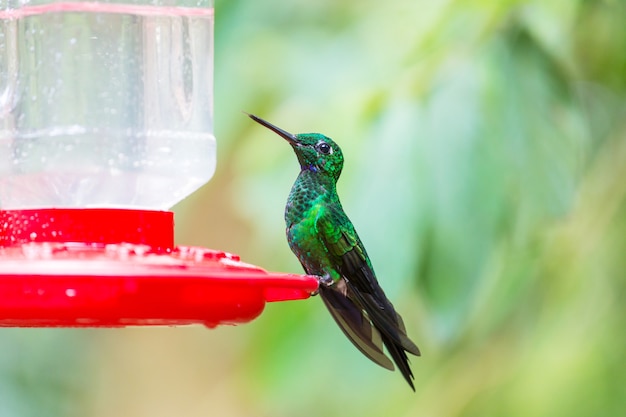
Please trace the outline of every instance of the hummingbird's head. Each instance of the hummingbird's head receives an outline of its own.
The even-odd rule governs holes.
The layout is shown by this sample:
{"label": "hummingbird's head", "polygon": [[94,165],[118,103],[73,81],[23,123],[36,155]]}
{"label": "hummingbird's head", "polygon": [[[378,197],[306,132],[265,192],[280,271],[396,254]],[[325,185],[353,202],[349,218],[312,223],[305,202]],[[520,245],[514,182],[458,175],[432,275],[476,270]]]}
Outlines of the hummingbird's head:
{"label": "hummingbird's head", "polygon": [[331,139],[323,134],[315,133],[292,134],[252,114],[247,114],[253,120],[278,134],[289,142],[297,156],[302,170],[308,170],[314,172],[328,175],[337,180],[341,173],[344,161],[342,152],[338,145]]}

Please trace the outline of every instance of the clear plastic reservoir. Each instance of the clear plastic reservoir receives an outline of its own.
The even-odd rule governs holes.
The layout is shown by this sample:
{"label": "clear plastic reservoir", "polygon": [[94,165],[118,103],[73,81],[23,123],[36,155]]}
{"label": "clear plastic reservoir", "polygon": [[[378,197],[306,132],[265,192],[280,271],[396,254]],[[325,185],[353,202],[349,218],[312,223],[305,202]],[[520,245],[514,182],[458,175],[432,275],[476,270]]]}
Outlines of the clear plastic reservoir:
{"label": "clear plastic reservoir", "polygon": [[0,0],[0,209],[55,207],[122,207],[164,210],[177,203],[210,179],[215,169],[215,139],[213,135],[213,0],[90,1]]}

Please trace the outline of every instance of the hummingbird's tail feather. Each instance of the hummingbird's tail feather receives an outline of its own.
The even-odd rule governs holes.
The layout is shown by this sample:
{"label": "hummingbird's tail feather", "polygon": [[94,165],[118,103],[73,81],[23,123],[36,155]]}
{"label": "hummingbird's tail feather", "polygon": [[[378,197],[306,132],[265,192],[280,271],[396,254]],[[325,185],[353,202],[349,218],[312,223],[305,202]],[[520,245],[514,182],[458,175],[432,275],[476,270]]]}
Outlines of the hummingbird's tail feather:
{"label": "hummingbird's tail feather", "polygon": [[386,297],[380,286],[376,292],[376,298],[373,294],[363,293],[355,289],[351,283],[347,281],[347,292],[351,298],[354,298],[355,304],[360,305],[375,328],[380,332],[384,345],[407,382],[414,391],[413,376],[406,353],[407,352],[420,357],[419,348],[408,338],[403,320]]}
{"label": "hummingbird's tail feather", "polygon": [[383,340],[380,333],[363,313],[361,309],[342,293],[333,287],[320,286],[320,295],[330,313],[347,338],[368,358],[379,365],[389,370],[394,370],[394,365],[383,352]]}
{"label": "hummingbird's tail feather", "polygon": [[402,375],[413,391],[415,391],[415,388],[413,382],[414,377],[409,365],[409,362],[403,346],[397,344],[392,340],[385,335],[382,335],[382,340],[393,360],[396,364]]}
{"label": "hummingbird's tail feather", "polygon": [[[370,294],[364,294],[352,288],[351,284],[347,283],[351,295],[356,299],[357,304],[361,305],[376,328],[390,341],[404,350],[416,356],[420,356],[421,354],[418,347],[410,340],[406,334],[406,330],[402,319],[393,307],[390,301],[386,297],[382,300],[378,301]],[[385,296],[381,289],[382,296]]]}
{"label": "hummingbird's tail feather", "polygon": [[[415,391],[412,374],[406,352],[419,356],[420,352],[416,345],[407,337],[405,327],[401,318],[395,311],[390,302],[386,299],[387,309],[380,308],[369,295],[365,295],[351,288],[351,284],[347,283],[347,289],[338,284],[332,287],[320,286],[320,295],[331,314],[348,339],[366,356],[374,362],[389,370],[394,370],[394,365],[383,352],[383,344],[410,387]],[[345,285],[346,281],[339,281]]]}
{"label": "hummingbird's tail feather", "polygon": [[400,329],[400,334],[402,343],[402,347],[407,351],[411,353],[416,356],[421,356],[421,353],[418,347],[408,338],[405,325],[401,316],[396,311],[396,315],[398,326],[399,331]]}

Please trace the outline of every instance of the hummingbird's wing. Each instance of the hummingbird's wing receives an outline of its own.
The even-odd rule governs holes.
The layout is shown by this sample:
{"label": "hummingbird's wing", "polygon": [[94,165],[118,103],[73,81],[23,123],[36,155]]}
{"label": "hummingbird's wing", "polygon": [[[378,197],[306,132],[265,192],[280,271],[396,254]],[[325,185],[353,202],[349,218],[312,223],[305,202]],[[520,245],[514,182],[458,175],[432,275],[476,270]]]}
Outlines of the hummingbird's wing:
{"label": "hummingbird's wing", "polygon": [[[408,359],[405,351],[419,356],[420,352],[417,346],[408,338],[404,324],[401,318],[385,295],[377,280],[366,252],[353,226],[343,211],[340,207],[329,206],[324,210],[319,211],[316,223],[318,235],[325,246],[332,263],[345,280],[345,288],[333,293],[334,298],[343,296],[344,311],[349,311],[341,317],[351,316],[360,317],[363,323],[362,327],[369,326],[372,330],[372,334],[378,333],[393,359],[409,384],[413,387],[412,380],[413,376],[408,363]],[[327,300],[329,291],[319,291],[328,306],[331,301]],[[346,332],[346,328],[340,321],[335,318],[342,329]],[[358,336],[367,337],[366,333],[362,332]],[[347,336],[358,346],[353,337]],[[338,304],[338,300],[333,300],[333,305]],[[329,308],[334,317],[336,312]],[[340,285],[336,284],[331,290]]]}
{"label": "hummingbird's wing", "polygon": [[371,325],[370,321],[365,317],[360,309],[356,309],[353,303],[335,287],[328,287],[320,286],[320,295],[330,313],[347,338],[367,357],[374,362],[387,369],[394,370],[394,365],[383,352],[383,344],[381,336],[377,329]]}

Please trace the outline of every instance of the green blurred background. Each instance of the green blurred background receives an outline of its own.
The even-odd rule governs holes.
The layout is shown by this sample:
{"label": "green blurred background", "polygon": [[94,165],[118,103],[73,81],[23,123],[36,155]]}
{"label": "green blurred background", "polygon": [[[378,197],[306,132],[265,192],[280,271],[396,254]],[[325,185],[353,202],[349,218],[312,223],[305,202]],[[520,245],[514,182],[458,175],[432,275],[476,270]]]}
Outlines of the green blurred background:
{"label": "green blurred background", "polygon": [[410,334],[424,354],[412,360],[417,392],[413,394],[398,373],[390,373],[369,362],[345,339],[319,300],[269,304],[261,318],[247,325],[209,330],[201,327],[109,330],[1,330],[0,416],[259,416],[263,417],[356,416],[618,416],[626,411],[626,42],[626,4],[621,0],[568,0],[536,1],[372,0],[262,1],[216,0],[215,114],[219,151],[215,179],[175,208],[178,244],[206,246],[239,253],[245,261],[276,271],[301,272],[300,265],[289,250],[284,235],[283,206],[299,167],[292,152],[281,139],[250,121],[241,111],[252,112],[292,132],[320,131],[339,141],[347,160],[338,191],[370,254],[383,287],[405,319]]}

